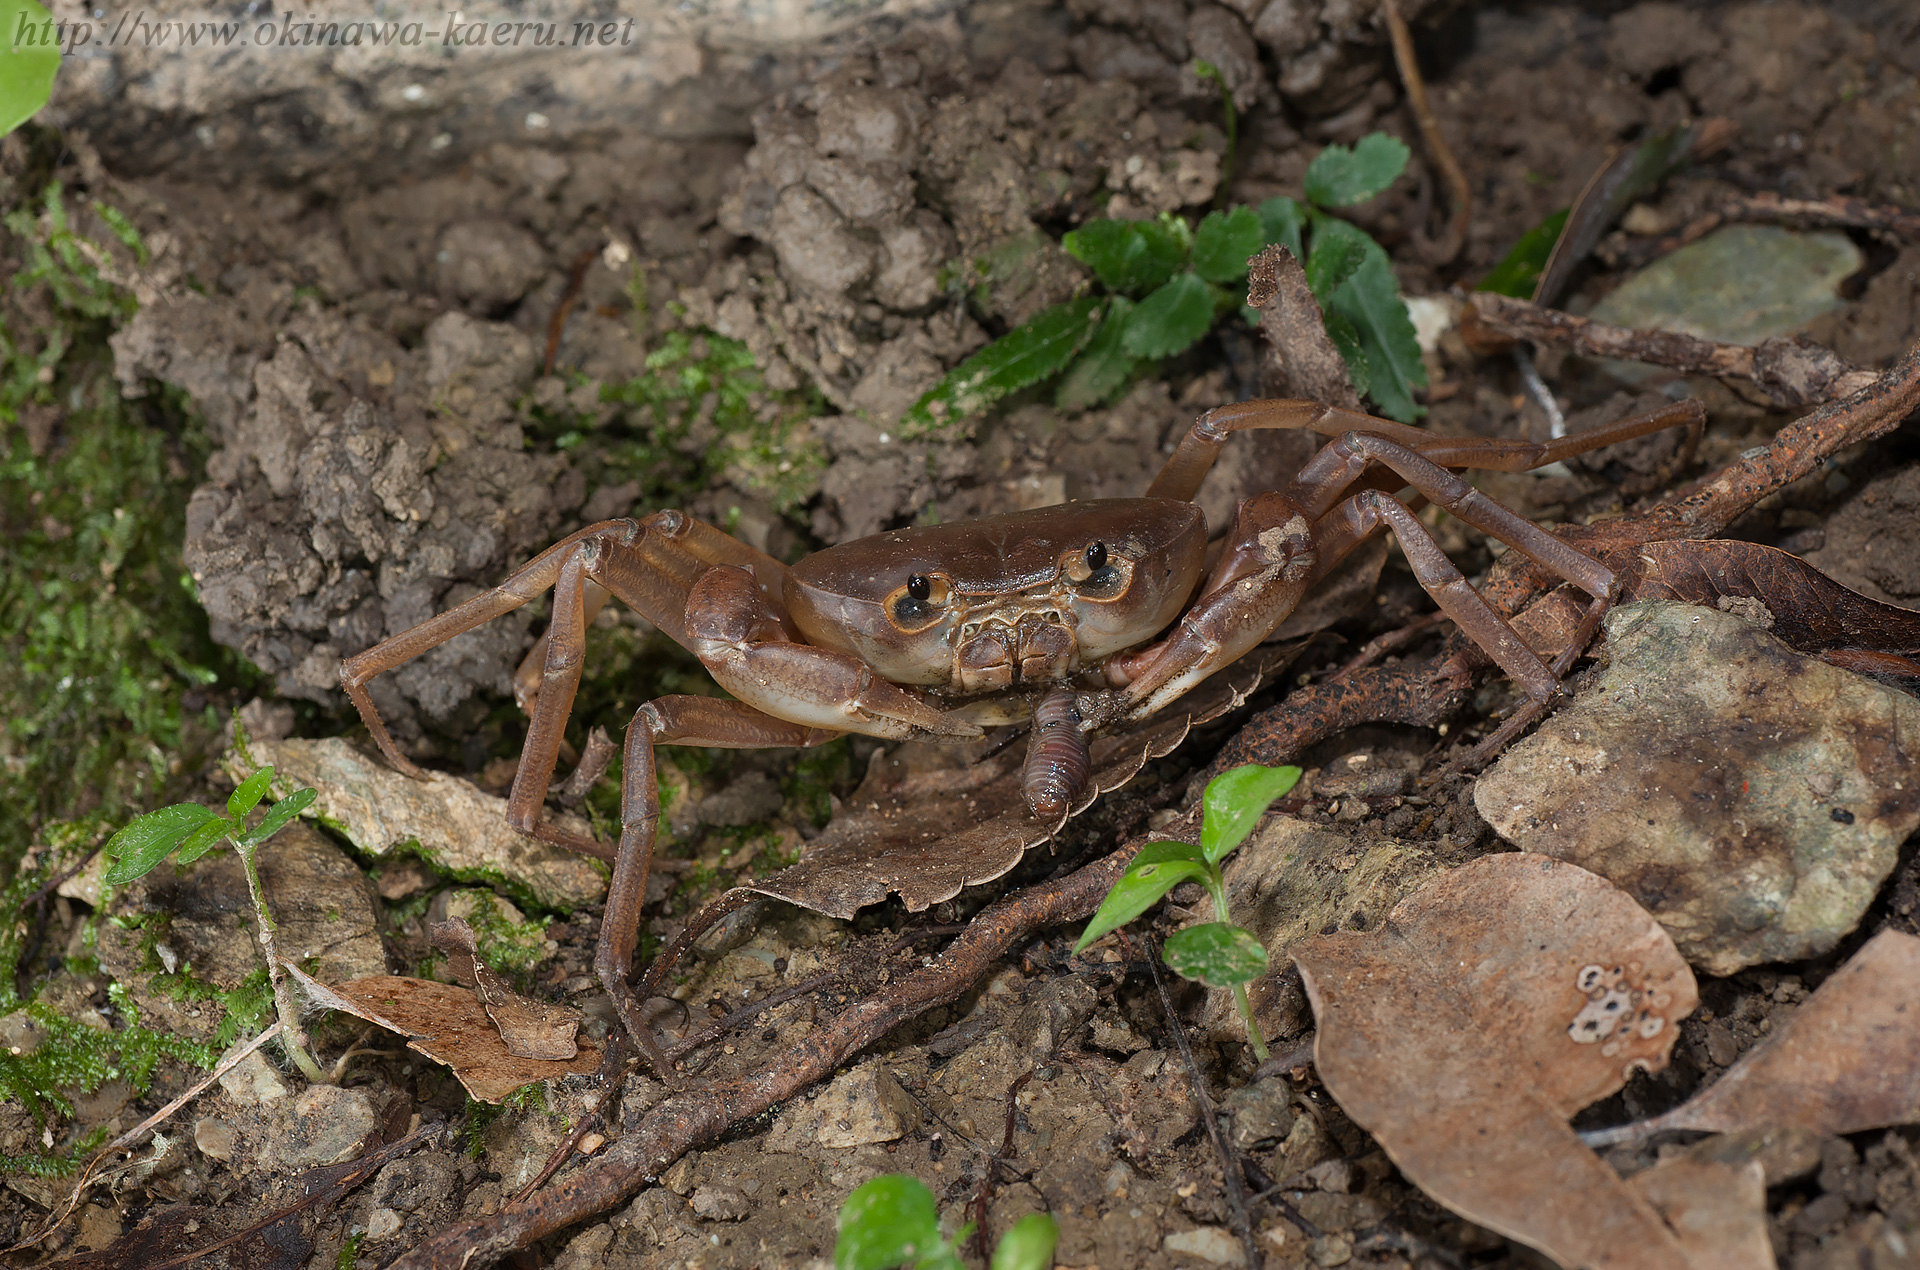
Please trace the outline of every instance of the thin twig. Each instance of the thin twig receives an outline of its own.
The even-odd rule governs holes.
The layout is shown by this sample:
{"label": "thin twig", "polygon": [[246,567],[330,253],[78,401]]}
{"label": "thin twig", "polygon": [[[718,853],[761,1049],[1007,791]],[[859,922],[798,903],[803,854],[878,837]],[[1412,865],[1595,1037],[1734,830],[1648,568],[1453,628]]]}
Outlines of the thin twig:
{"label": "thin twig", "polygon": [[598,1089],[598,1097],[565,1140],[552,1152],[541,1170],[510,1202],[517,1205],[546,1183],[572,1155],[589,1131],[604,1120],[604,1111],[624,1067],[626,1038],[622,1030],[616,1026],[610,1033],[595,1079]]}
{"label": "thin twig", "polygon": [[570,265],[567,285],[549,321],[542,374],[552,376],[567,318],[583,291],[586,271],[603,249],[601,245],[594,245],[579,252]]}
{"label": "thin twig", "polygon": [[280,1033],[283,1024],[276,1020],[239,1050],[226,1058],[202,1079],[165,1106],[100,1149],[85,1167],[65,1208],[38,1233],[0,1252],[13,1253],[32,1246],[45,1238],[60,1226],[77,1206],[100,1164],[111,1154],[138,1144],[144,1135],[165,1121],[240,1063]]}
{"label": "thin twig", "polygon": [[1248,1182],[1257,1189],[1249,1199],[1250,1203],[1266,1203],[1277,1209],[1282,1216],[1310,1239],[1321,1238],[1324,1232],[1297,1210],[1281,1193],[1284,1188],[1268,1175],[1249,1157],[1243,1157],[1241,1163]]}
{"label": "thin twig", "polygon": [[1017,1122],[1017,1095],[1032,1080],[1038,1069],[1030,1068],[1011,1083],[1007,1093],[1007,1104],[1003,1140],[999,1151],[988,1155],[980,1186],[970,1206],[975,1227],[976,1250],[983,1262],[991,1258],[987,1237],[987,1212],[997,1171],[1013,1155],[1015,1130]]}
{"label": "thin twig", "polygon": [[1157,951],[1148,939],[1148,966],[1160,998],[1168,1025],[1186,1067],[1203,1122],[1218,1154],[1231,1217],[1242,1242],[1248,1267],[1255,1267],[1261,1263],[1236,1159],[1221,1131],[1204,1078],[1196,1063],[1158,966]]}
{"label": "thin twig", "polygon": [[677,1063],[701,1047],[736,1029],[756,1015],[774,1006],[845,981],[839,972],[824,972],[806,980],[771,993],[759,1000],[732,1012],[667,1051],[668,1061]]}
{"label": "thin twig", "polygon": [[1737,197],[1691,221],[1676,233],[1631,242],[1619,249],[1603,252],[1608,264],[1615,269],[1636,269],[1697,240],[1728,223],[1756,221],[1785,224],[1801,228],[1858,228],[1911,240],[1920,239],[1920,214],[1895,205],[1879,205],[1840,195],[1822,200],[1787,199],[1767,191],[1758,195]]}
{"label": "thin twig", "polygon": [[1458,257],[1466,238],[1472,212],[1471,188],[1461,167],[1447,143],[1430,106],[1410,31],[1394,0],[1381,0],[1381,10],[1390,36],[1396,64],[1407,95],[1409,107],[1420,130],[1430,161],[1439,171],[1448,186],[1450,208],[1449,221],[1440,239],[1428,239],[1424,224],[1415,226],[1413,233],[1416,248],[1427,263],[1438,266],[1448,264]]}
{"label": "thin twig", "polygon": [[1472,301],[1477,324],[1500,335],[1565,348],[1583,356],[1632,361],[1675,369],[1685,373],[1746,380],[1755,384],[1781,408],[1804,408],[1850,394],[1875,382],[1878,373],[1853,367],[1827,349],[1803,340],[1788,338],[1768,340],[1756,346],[1723,343],[1674,332],[1619,327],[1494,293],[1476,293]]}
{"label": "thin twig", "polygon": [[[659,1175],[690,1148],[715,1141],[732,1126],[788,1100],[903,1023],[959,998],[1037,929],[1090,916],[1144,841],[1143,837],[1067,878],[1021,891],[988,905],[934,961],[858,1000],[754,1072],[677,1093],[649,1111],[641,1123],[604,1152],[530,1198],[490,1216],[445,1230],[396,1261],[390,1270],[472,1270],[622,1202]],[[1199,831],[1197,808],[1186,831]]]}

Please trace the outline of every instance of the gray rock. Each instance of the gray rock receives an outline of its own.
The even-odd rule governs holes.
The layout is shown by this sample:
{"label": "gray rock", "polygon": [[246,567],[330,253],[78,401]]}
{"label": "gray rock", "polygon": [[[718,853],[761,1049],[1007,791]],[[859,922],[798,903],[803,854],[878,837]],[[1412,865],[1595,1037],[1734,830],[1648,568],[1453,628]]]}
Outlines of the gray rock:
{"label": "gray rock", "polygon": [[897,1140],[920,1121],[920,1108],[884,1067],[869,1063],[841,1076],[808,1108],[816,1124],[816,1138],[822,1146],[839,1149]]}
{"label": "gray rock", "polygon": [[[340,737],[316,741],[296,739],[252,746],[254,761],[275,766],[278,778],[291,785],[315,787],[319,795],[307,813],[334,828],[367,855],[382,856],[401,849],[417,851],[442,872],[460,879],[497,882],[547,907],[567,909],[601,895],[605,886],[602,874],[588,858],[524,837],[507,827],[504,800],[486,794],[466,780],[436,772],[420,781],[395,771],[382,760],[362,753]],[[549,812],[573,833],[590,834],[592,829],[579,817]],[[245,776],[236,756],[228,756],[235,777]]]}
{"label": "gray rock", "polygon": [[365,1091],[318,1084],[298,1094],[259,1147],[260,1165],[271,1172],[289,1172],[354,1159],[376,1132],[377,1122],[371,1099]]}
{"label": "gray rock", "polygon": [[238,1136],[232,1126],[225,1121],[214,1117],[202,1117],[193,1125],[193,1138],[198,1149],[210,1159],[224,1162],[232,1159]]}
{"label": "gray rock", "polygon": [[1237,1148],[1244,1150],[1286,1139],[1293,1127],[1296,1117],[1292,1109],[1293,1099],[1290,1083],[1285,1077],[1269,1077],[1261,1081],[1232,1090],[1220,1104],[1220,1109],[1232,1117],[1232,1139]]}
{"label": "gray rock", "polygon": [[743,1220],[753,1211],[748,1197],[736,1187],[716,1183],[698,1186],[689,1199],[690,1206],[697,1215],[708,1220],[733,1222]]}
{"label": "gray rock", "polygon": [[1819,956],[1852,930],[1895,864],[1900,843],[1920,825],[1920,780],[1915,779],[1909,738],[1920,734],[1920,701],[1797,652],[1733,614],[1666,602],[1644,602],[1608,614],[1605,672],[1579,699],[1506,754],[1475,786],[1475,805],[1500,835],[1520,848],[1565,859],[1609,879],[1654,913],[1692,965],[1720,976],[1760,962]]}

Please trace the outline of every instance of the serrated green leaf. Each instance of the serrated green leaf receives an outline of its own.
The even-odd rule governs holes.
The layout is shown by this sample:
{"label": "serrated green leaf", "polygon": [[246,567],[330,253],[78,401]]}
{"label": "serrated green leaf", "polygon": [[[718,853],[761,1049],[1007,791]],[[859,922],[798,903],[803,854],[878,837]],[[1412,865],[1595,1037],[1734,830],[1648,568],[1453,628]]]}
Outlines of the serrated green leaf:
{"label": "serrated green leaf", "polygon": [[1368,367],[1368,394],[1384,416],[1410,424],[1427,412],[1413,400],[1413,391],[1428,384],[1413,324],[1383,250],[1371,243],[1367,257],[1351,278],[1333,293],[1328,308],[1353,324]]}
{"label": "serrated green leaf", "polygon": [[1094,336],[1102,298],[1084,297],[1047,310],[965,360],[923,396],[902,416],[902,435],[914,436],[981,412],[1008,395],[1060,372]]}
{"label": "serrated green leaf", "polygon": [[1278,244],[1287,247],[1297,260],[1304,256],[1303,235],[1308,216],[1306,208],[1296,200],[1286,197],[1276,197],[1264,201],[1257,210],[1262,222],[1265,245]]}
{"label": "serrated green leaf", "polygon": [[1211,327],[1215,312],[1216,292],[1195,273],[1187,272],[1175,277],[1143,300],[1128,317],[1122,336],[1123,349],[1137,357],[1154,358],[1170,356],[1185,350],[1204,336]]}
{"label": "serrated green leaf", "polygon": [[61,64],[60,29],[53,25],[49,11],[35,0],[0,0],[0,135],[7,134],[38,112],[49,100],[55,76]]}
{"label": "serrated green leaf", "polygon": [[1062,377],[1055,399],[1057,407],[1067,410],[1084,409],[1107,401],[1126,385],[1140,360],[1124,349],[1121,340],[1128,316],[1135,306],[1122,295],[1109,297],[1104,316],[1091,340]]}
{"label": "serrated green leaf", "polygon": [[1075,952],[1081,951],[1106,934],[1139,916],[1182,882],[1205,879],[1209,871],[1202,848],[1189,844],[1169,841],[1150,843],[1141,850],[1103,901],[1075,946]]}
{"label": "serrated green leaf", "polygon": [[1216,864],[1239,845],[1253,829],[1272,802],[1293,788],[1301,777],[1301,769],[1292,766],[1272,767],[1250,764],[1232,769],[1213,778],[1203,792],[1202,848],[1204,859],[1211,864]]}
{"label": "serrated green leaf", "polygon": [[1525,233],[1503,260],[1483,278],[1475,289],[1525,299],[1532,297],[1539,278],[1567,221],[1570,209],[1562,208]]}
{"label": "serrated green leaf", "polygon": [[311,788],[302,788],[271,806],[259,825],[249,832],[237,836],[237,841],[244,846],[252,846],[264,842],[314,802],[318,792]]}
{"label": "serrated green leaf", "polygon": [[225,817],[215,816],[211,821],[195,830],[182,841],[172,856],[176,867],[186,867],[203,856],[230,833],[237,830],[235,823]]}
{"label": "serrated green leaf", "polygon": [[1383,133],[1373,133],[1363,138],[1352,148],[1331,144],[1311,161],[1304,180],[1304,190],[1309,201],[1324,207],[1345,207],[1370,199],[1385,190],[1404,170],[1410,154],[1405,142]]}
{"label": "serrated green leaf", "polygon": [[1324,307],[1332,293],[1356,272],[1364,260],[1372,240],[1366,233],[1348,222],[1329,216],[1314,216],[1312,223],[1312,235],[1309,256],[1304,267],[1305,278],[1314,297]]}
{"label": "serrated green leaf", "polygon": [[106,883],[117,885],[136,880],[152,870],[184,839],[217,816],[212,810],[198,804],[185,803],[162,808],[137,818],[115,834],[104,849],[111,862],[102,877]]}
{"label": "serrated green leaf", "polygon": [[1194,234],[1193,269],[1201,278],[1218,283],[1228,283],[1245,276],[1249,259],[1266,244],[1264,227],[1258,213],[1246,206],[1237,206],[1226,212],[1212,211],[1201,222]]}
{"label": "serrated green leaf", "polygon": [[890,1270],[903,1265],[917,1265],[946,1244],[939,1232],[938,1212],[934,1197],[920,1181],[904,1173],[878,1176],[855,1190],[840,1208],[834,1259],[835,1270]]}
{"label": "serrated green leaf", "polygon": [[1058,1240],[1058,1227],[1048,1214],[1036,1212],[1023,1217],[1003,1235],[993,1254],[989,1270],[1049,1270]]}
{"label": "serrated green leaf", "polygon": [[1192,244],[1183,221],[1165,217],[1155,220],[1094,220],[1065,235],[1061,244],[1071,256],[1092,268],[1103,284],[1115,292],[1140,293],[1161,286],[1185,265]]}
{"label": "serrated green leaf", "polygon": [[1168,966],[1184,978],[1223,988],[1249,982],[1265,973],[1269,965],[1268,953],[1251,933],[1230,923],[1214,922],[1186,928],[1169,937],[1163,947],[1163,959]]}
{"label": "serrated green leaf", "polygon": [[237,820],[243,819],[261,800],[269,790],[273,775],[273,766],[267,765],[254,773],[238,786],[230,797],[227,806],[228,815]]}

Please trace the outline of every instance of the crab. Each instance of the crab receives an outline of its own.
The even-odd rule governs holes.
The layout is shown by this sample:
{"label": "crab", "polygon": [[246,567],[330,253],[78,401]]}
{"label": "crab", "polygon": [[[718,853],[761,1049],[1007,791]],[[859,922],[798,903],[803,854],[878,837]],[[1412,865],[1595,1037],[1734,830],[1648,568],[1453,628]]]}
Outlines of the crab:
{"label": "crab", "polygon": [[[1397,537],[1420,585],[1531,699],[1501,731],[1509,735],[1545,709],[1617,591],[1616,575],[1603,563],[1480,493],[1449,469],[1527,470],[1592,449],[1704,418],[1690,400],[1547,443],[1452,438],[1308,400],[1258,400],[1217,408],[1197,418],[1142,498],[1081,501],[952,524],[891,531],[834,546],[787,565],[677,510],[592,524],[545,550],[497,587],[342,662],[340,680],[386,760],[405,774],[424,775],[397,747],[366,689],[373,677],[553,590],[551,622],[518,678],[531,720],[505,815],[517,832],[611,862],[612,875],[594,966],[630,1036],[663,1075],[668,1067],[628,985],[660,811],[654,749],[661,744],[730,748],[813,747],[852,732],[889,740],[968,739],[998,726],[1031,722],[1022,788],[1032,816],[1057,818],[1085,787],[1090,734],[1146,719],[1260,644],[1351,549],[1384,526]],[[621,836],[615,846],[571,833],[542,817],[582,669],[587,624],[611,594],[695,655],[730,698],[672,694],[639,706],[624,737]],[[1591,598],[1575,638],[1547,664],[1470,585],[1395,491],[1406,487],[1570,582]],[[1194,497],[1221,448],[1239,430],[1303,428],[1332,438],[1286,486],[1245,499],[1215,559]]]}

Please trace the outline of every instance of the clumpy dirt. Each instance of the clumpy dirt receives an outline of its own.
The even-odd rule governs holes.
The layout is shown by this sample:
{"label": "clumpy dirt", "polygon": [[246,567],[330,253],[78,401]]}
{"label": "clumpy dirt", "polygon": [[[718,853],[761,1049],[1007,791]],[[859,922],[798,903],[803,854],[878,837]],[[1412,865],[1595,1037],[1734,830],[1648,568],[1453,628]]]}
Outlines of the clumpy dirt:
{"label": "clumpy dirt", "polygon": [[[676,504],[781,557],[906,524],[1140,492],[1196,412],[1262,392],[1253,337],[1226,327],[1107,406],[1072,414],[1031,393],[969,425],[908,436],[899,415],[958,360],[1086,283],[1058,236],[1091,216],[1179,213],[1293,193],[1318,149],[1384,128],[1414,146],[1413,174],[1353,215],[1389,249],[1407,295],[1472,285],[1526,229],[1572,200],[1610,148],[1689,117],[1726,115],[1736,141],[1644,202],[1578,279],[1580,309],[1617,283],[1636,248],[1742,192],[1918,205],[1920,33],[1894,4],[1411,4],[1439,119],[1466,169],[1476,203],[1464,254],[1446,267],[1425,262],[1412,240],[1447,197],[1427,165],[1370,6],[1331,0],[1076,0],[1064,8],[989,1],[791,58],[775,91],[706,135],[586,129],[547,146],[500,139],[398,177],[206,181],[186,162],[130,179],[127,155],[84,148],[63,176],[126,211],[154,248],[139,312],[113,343],[124,392],[186,391],[214,448],[188,512],[184,560],[217,638],[266,672],[275,736],[348,733],[338,661],[492,586],[554,539],[595,520]],[[982,1195],[988,1236],[1043,1208],[1060,1222],[1062,1266],[1237,1265],[1218,1164],[1152,982],[1117,950],[1070,960],[1071,932],[1053,931],[964,998],[901,1029],[835,1079],[679,1162],[630,1202],[529,1252],[521,1265],[765,1267],[827,1264],[840,1201],[878,1172],[913,1172],[952,1214]],[[299,1219],[304,1249],[273,1265],[379,1266],[452,1224],[498,1212],[589,1108],[591,1080],[571,1077],[504,1111],[469,1102],[445,1070],[334,1019],[314,1026],[328,1061],[357,1045],[343,1088],[320,1096],[259,1058],[184,1112],[153,1160],[101,1191],[41,1251],[95,1250],[171,1204],[257,1221],[290,1201],[288,1177],[440,1122],[460,1135],[389,1163],[350,1197]],[[1196,1055],[1254,1185],[1286,1201],[1252,1207],[1267,1266],[1526,1266],[1535,1256],[1445,1212],[1409,1185],[1300,1064],[1254,1082],[1250,1052],[1216,1025]],[[759,1069],[858,995],[917,965],[988,897],[972,892],[917,918],[885,905],[849,925],[758,903],[710,937],[654,1020],[671,1040],[794,988],[687,1060],[692,1081]],[[809,768],[782,754],[668,755],[669,810],[644,928],[651,951],[722,885],[789,861],[855,788],[883,747],[856,739]],[[244,983],[249,952],[235,880],[204,863],[184,880],[121,896],[94,973],[36,966],[62,1011],[109,1022],[123,981],[146,1022],[205,1040],[215,1007],[164,991],[173,956],[224,993]],[[1492,682],[1449,737],[1381,726],[1319,745],[1286,815],[1449,865],[1499,846],[1458,776],[1416,793],[1411,778],[1512,699]],[[1910,435],[1836,458],[1742,519],[1735,535],[1787,547],[1864,593],[1911,606],[1920,592],[1911,551],[1920,484]],[[1794,1268],[1910,1265],[1920,1216],[1920,1139],[1908,1128],[1818,1141],[1768,1203],[1776,1255]],[[545,619],[536,602],[374,681],[375,701],[409,753],[503,791],[523,732],[509,681]],[[1618,513],[1764,442],[1786,420],[1717,383],[1691,382],[1714,422],[1690,467],[1666,438],[1482,486],[1528,516],[1581,521]],[[419,862],[382,867],[369,885],[340,843],[312,830],[270,848],[343,897],[281,914],[353,967],[433,973],[424,925],[449,882]],[[1824,958],[1707,981],[1669,1068],[1585,1113],[1584,1128],[1665,1110],[1776,1028],[1854,943]],[[1856,233],[1870,265],[1810,333],[1859,365],[1881,367],[1920,338],[1920,244]],[[1544,436],[1547,420],[1507,362],[1476,359],[1452,332],[1430,354],[1429,426],[1446,434]],[[698,669],[616,606],[597,620],[580,721],[620,726],[646,696],[682,689]],[[1219,728],[1143,776],[1008,881],[1036,881],[1173,815]],[[591,1038],[614,1024],[590,966],[600,913],[546,913],[521,989],[580,1006]],[[1311,675],[1431,607],[1394,551],[1379,584],[1297,668]],[[1549,353],[1539,360],[1577,428],[1660,403],[1662,384],[1625,389],[1598,367]],[[1276,483],[1289,450],[1230,449],[1199,499],[1218,534],[1239,496]],[[150,1092],[87,1099],[75,1123],[127,1127],[190,1081],[190,1068],[163,1060]],[[702,379],[670,402],[601,392],[718,361],[744,347],[748,377]],[[0,1227],[25,1234],[65,1195],[58,1182],[17,1175],[0,1201]],[[1860,932],[1916,926],[1913,844]],[[1297,977],[1263,984],[1283,1054],[1312,1027]],[[52,906],[43,947],[83,957],[89,900],[74,890]],[[606,1111],[605,1136],[633,1127],[667,1090],[636,1075]],[[1449,519],[1435,533],[1470,576],[1492,560],[1485,541]],[[1217,65],[1239,112],[1231,172],[1218,86],[1191,73],[1194,56]],[[33,1148],[31,1117],[0,1107],[0,1152]],[[605,783],[585,803],[604,822],[618,801]],[[208,772],[188,792],[211,801],[229,786]],[[1617,1150],[1623,1172],[1650,1166],[1654,1152]],[[1204,995],[1175,991],[1192,1019]]]}

